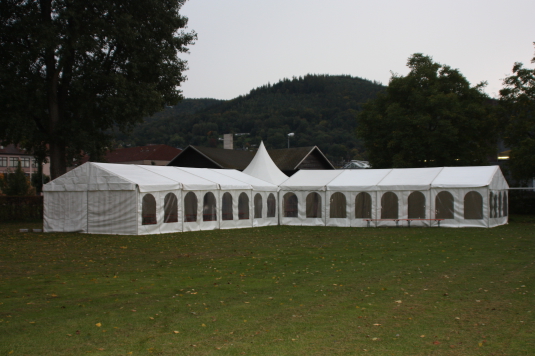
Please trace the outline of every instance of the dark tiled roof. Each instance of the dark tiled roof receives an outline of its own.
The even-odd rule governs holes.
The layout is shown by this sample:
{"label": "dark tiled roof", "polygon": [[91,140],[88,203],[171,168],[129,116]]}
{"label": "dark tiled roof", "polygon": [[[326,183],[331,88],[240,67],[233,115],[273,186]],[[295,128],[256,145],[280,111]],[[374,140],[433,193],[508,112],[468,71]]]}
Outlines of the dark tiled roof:
{"label": "dark tiled roof", "polygon": [[218,165],[222,168],[227,169],[235,169],[242,170],[246,168],[253,158],[255,154],[250,151],[238,150],[229,150],[218,148],[214,148],[198,146],[189,146],[203,155]]}
{"label": "dark tiled roof", "polygon": [[117,149],[107,153],[106,156],[106,161],[109,163],[132,162],[132,161],[151,160],[170,161],[178,155],[182,150],[163,144],[159,145],[152,145]]}
{"label": "dark tiled roof", "polygon": [[[218,148],[214,148],[198,146],[188,146],[183,152],[190,150],[194,150],[201,154],[213,162],[221,168],[228,169],[233,169],[244,170],[249,164],[255,155],[252,151],[234,150],[229,150]],[[300,163],[309,155],[316,150],[321,157],[325,158],[326,165],[332,167],[332,165],[316,146],[304,147],[284,149],[267,150],[270,156],[281,171],[291,171],[296,170]],[[169,164],[173,165],[173,161]]]}
{"label": "dark tiled roof", "polygon": [[0,154],[11,155],[31,155],[28,153],[24,150],[20,149],[14,145],[12,144],[8,144],[10,145],[5,146],[2,148],[0,148]]}

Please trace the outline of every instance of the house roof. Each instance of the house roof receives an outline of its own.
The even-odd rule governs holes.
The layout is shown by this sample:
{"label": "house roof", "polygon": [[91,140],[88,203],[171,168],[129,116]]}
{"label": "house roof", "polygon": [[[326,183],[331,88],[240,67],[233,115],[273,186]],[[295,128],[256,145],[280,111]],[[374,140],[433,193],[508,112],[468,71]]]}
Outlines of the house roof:
{"label": "house roof", "polygon": [[150,160],[170,161],[178,155],[182,150],[163,144],[151,145],[135,147],[116,149],[107,153],[106,156],[106,160],[108,163],[131,162],[135,161]]}
{"label": "house roof", "polygon": [[[185,155],[188,150],[193,150],[207,158],[217,166],[224,169],[233,169],[244,170],[250,163],[256,154],[250,151],[232,150],[189,145],[183,152]],[[310,155],[313,153],[319,154],[332,169],[335,169],[327,158],[322,153],[317,146],[311,146],[305,147],[282,149],[268,150],[270,157],[280,170],[285,171],[290,171],[298,169],[299,165]],[[174,165],[172,160],[169,165]],[[179,158],[180,155],[174,158]]]}
{"label": "house roof", "polygon": [[12,144],[10,144],[6,146],[0,146],[0,154],[5,155],[31,155],[24,150],[20,149],[16,146]]}

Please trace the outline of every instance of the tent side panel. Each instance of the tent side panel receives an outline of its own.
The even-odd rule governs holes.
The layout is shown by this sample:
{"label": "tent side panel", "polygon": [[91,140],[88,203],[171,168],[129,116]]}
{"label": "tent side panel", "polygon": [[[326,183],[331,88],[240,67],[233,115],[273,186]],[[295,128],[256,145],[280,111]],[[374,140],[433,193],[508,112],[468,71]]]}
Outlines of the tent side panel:
{"label": "tent side panel", "polygon": [[137,234],[137,191],[92,191],[88,192],[88,232],[95,234],[110,234],[133,235]]}
{"label": "tent side panel", "polygon": [[83,191],[66,191],[62,192],[58,191],[50,191],[44,193],[44,232],[87,232],[87,192]]}

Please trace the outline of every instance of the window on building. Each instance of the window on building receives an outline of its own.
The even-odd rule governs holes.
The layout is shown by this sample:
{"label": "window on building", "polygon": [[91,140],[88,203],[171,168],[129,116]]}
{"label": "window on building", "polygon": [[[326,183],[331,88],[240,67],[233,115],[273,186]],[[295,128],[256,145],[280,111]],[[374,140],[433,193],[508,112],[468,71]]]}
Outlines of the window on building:
{"label": "window on building", "polygon": [[245,219],[249,219],[249,198],[246,193],[242,193],[239,195],[238,202],[238,211],[239,219],[241,220]]}
{"label": "window on building", "polygon": [[437,195],[435,199],[435,219],[454,219],[454,200],[453,196],[450,192],[444,191],[440,191]]}
{"label": "window on building", "polygon": [[204,195],[203,204],[203,221],[217,221],[216,202],[216,200],[214,194],[210,192],[209,192]]}
{"label": "window on building", "polygon": [[286,193],[283,198],[284,213],[284,217],[298,217],[298,200],[297,196],[293,193]]}
{"label": "window on building", "polygon": [[346,198],[344,194],[339,192],[335,192],[337,193],[332,194],[330,200],[330,218],[345,218],[347,217],[346,210]]}
{"label": "window on building", "polygon": [[309,194],[308,195],[306,199],[306,217],[309,218],[320,218],[322,217],[321,208],[321,197],[318,193],[314,192],[313,192]]}
{"label": "window on building", "polygon": [[381,199],[381,219],[398,219],[398,198],[396,194],[392,192],[386,192]]}
{"label": "window on building", "polygon": [[156,201],[153,195],[151,194],[147,194],[143,196],[142,203],[142,225],[146,225],[157,224],[156,211]]}
{"label": "window on building", "polygon": [[355,201],[355,218],[360,219],[371,219],[372,215],[372,202],[370,194],[365,192],[361,192],[356,196]]}
{"label": "window on building", "polygon": [[254,217],[255,219],[259,219],[262,218],[262,196],[258,193],[257,193],[254,198]]}
{"label": "window on building", "polygon": [[28,157],[22,157],[21,160],[21,167],[25,168],[29,168],[30,166],[30,158]]}
{"label": "window on building", "polygon": [[196,195],[192,192],[188,192],[185,197],[184,200],[184,222],[193,222],[197,221],[197,215],[198,203]]}
{"label": "window on building", "polygon": [[464,219],[483,219],[483,200],[481,194],[475,191],[470,191],[465,195],[464,200]]}
{"label": "window on building", "polygon": [[222,220],[233,220],[233,216],[232,195],[228,192],[227,192],[223,194],[222,203]]}
{"label": "window on building", "polygon": [[18,163],[19,161],[17,157],[10,157],[9,160],[9,166],[12,167],[18,167]]}
{"label": "window on building", "polygon": [[165,196],[164,201],[164,223],[174,223],[178,222],[178,201],[176,195],[173,193],[169,193]]}
{"label": "window on building", "polygon": [[408,219],[426,219],[426,201],[425,197],[423,193],[418,191],[414,191],[409,195],[408,200]]}
{"label": "window on building", "polygon": [[8,158],[6,157],[0,157],[0,167],[7,167],[8,163]]}
{"label": "window on building", "polygon": [[276,215],[276,199],[274,195],[275,194],[270,193],[267,200],[267,217],[270,218],[275,217]]}

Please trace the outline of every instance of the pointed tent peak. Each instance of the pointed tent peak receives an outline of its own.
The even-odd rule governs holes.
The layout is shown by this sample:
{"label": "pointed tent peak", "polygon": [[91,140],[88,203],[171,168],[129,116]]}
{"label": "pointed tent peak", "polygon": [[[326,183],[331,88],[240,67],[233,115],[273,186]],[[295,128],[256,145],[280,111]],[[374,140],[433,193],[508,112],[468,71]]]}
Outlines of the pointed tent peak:
{"label": "pointed tent peak", "polygon": [[249,175],[263,180],[273,184],[278,185],[285,181],[288,177],[277,167],[268,153],[262,140],[260,146],[254,157],[250,163],[242,172]]}

